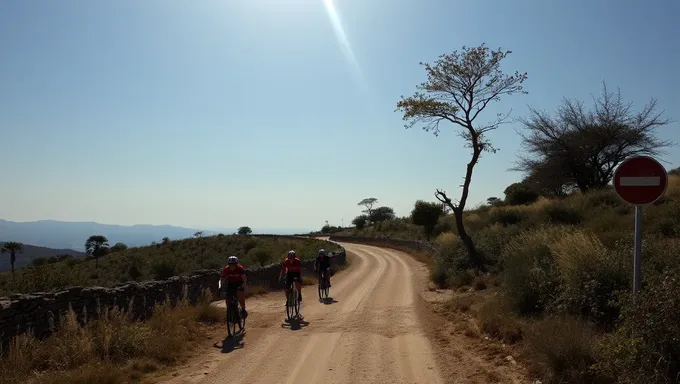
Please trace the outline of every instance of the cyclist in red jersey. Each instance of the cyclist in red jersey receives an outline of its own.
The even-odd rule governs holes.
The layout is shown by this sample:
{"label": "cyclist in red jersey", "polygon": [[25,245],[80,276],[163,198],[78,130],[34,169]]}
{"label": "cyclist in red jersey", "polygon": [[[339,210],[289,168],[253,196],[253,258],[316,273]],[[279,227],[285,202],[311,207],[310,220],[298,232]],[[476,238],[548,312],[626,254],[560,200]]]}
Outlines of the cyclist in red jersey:
{"label": "cyclist in red jersey", "polygon": [[244,267],[239,264],[239,259],[235,256],[230,256],[228,259],[228,265],[224,267],[221,276],[221,284],[224,288],[226,282],[227,291],[231,291],[236,290],[238,300],[241,306],[243,318],[247,317],[247,313],[245,303],[245,295],[244,291],[247,280]]}
{"label": "cyclist in red jersey", "polygon": [[283,261],[279,278],[280,281],[283,275],[287,268],[288,271],[286,275],[286,302],[290,291],[288,288],[292,282],[295,282],[297,289],[299,293],[299,301],[302,302],[301,277],[301,269],[302,265],[300,259],[296,257],[296,254],[294,250],[288,252],[287,258]]}

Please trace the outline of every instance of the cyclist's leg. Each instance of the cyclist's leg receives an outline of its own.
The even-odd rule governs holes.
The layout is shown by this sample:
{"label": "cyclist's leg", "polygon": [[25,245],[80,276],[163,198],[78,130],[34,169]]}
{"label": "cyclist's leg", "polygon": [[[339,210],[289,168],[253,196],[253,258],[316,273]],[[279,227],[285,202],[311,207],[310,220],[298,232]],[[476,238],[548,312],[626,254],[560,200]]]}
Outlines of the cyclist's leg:
{"label": "cyclist's leg", "polygon": [[243,285],[242,284],[238,287],[237,292],[237,297],[241,307],[244,317],[248,315],[247,314],[245,303],[245,294]]}
{"label": "cyclist's leg", "polygon": [[331,287],[330,274],[330,267],[326,269],[325,275],[328,287]]}
{"label": "cyclist's leg", "polygon": [[297,272],[299,273],[296,273],[295,280],[296,287],[298,291],[299,295],[299,300],[301,303],[302,299],[302,295],[301,276],[301,272]]}

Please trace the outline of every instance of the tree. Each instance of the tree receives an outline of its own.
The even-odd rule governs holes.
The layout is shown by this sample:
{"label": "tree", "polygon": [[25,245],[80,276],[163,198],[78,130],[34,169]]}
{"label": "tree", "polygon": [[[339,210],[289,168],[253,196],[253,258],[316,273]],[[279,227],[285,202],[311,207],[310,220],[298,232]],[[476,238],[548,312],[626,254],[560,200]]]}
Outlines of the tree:
{"label": "tree", "polygon": [[91,235],[87,240],[85,244],[85,249],[87,254],[95,258],[95,268],[98,269],[98,261],[99,257],[105,255],[109,249],[108,239],[102,235]]}
{"label": "tree", "polygon": [[415,225],[422,226],[428,239],[430,239],[434,229],[440,217],[444,215],[444,206],[440,203],[426,202],[421,200],[417,200],[411,213],[411,220]]}
{"label": "tree", "polygon": [[169,237],[164,237],[162,240],[162,244],[164,245],[168,245],[170,242],[170,241]]}
{"label": "tree", "polygon": [[326,234],[331,232],[331,227],[327,222],[321,229],[321,233],[322,233]]}
{"label": "tree", "polygon": [[352,224],[359,230],[363,229],[366,225],[368,221],[368,216],[363,214],[356,217],[352,220]]}
{"label": "tree", "polygon": [[496,197],[490,197],[488,198],[487,199],[487,204],[493,206],[497,206],[502,204],[502,200],[500,198]]}
{"label": "tree", "polygon": [[504,192],[505,196],[505,202],[510,205],[520,205],[529,204],[534,202],[538,199],[539,195],[536,191],[530,188],[527,184],[521,183],[513,183],[506,188]]}
{"label": "tree", "polygon": [[366,209],[362,212],[368,215],[369,216],[371,216],[373,210],[372,209],[374,205],[378,202],[377,198],[370,197],[372,198],[365,198],[358,203],[357,205],[366,207]]}
{"label": "tree", "polygon": [[110,252],[119,252],[128,249],[128,246],[125,244],[121,242],[118,242],[110,248]]}
{"label": "tree", "polygon": [[0,253],[9,253],[10,255],[11,271],[14,280],[15,272],[16,253],[23,253],[23,244],[19,242],[9,241],[11,242],[6,242],[0,250]]}
{"label": "tree", "polygon": [[386,207],[382,206],[372,210],[372,212],[369,217],[370,222],[375,223],[381,222],[394,219],[395,215],[394,210],[390,207]]}
{"label": "tree", "polygon": [[529,116],[521,120],[524,130],[521,134],[523,141],[524,156],[520,156],[515,169],[533,175],[535,180],[545,182],[555,175],[555,170],[561,170],[557,174],[562,180],[565,188],[576,187],[582,192],[606,187],[613,177],[615,169],[622,161],[631,156],[642,155],[656,156],[663,153],[663,149],[675,144],[669,141],[658,139],[655,134],[656,128],[669,124],[672,120],[661,118],[663,112],[656,113],[657,100],[653,99],[638,112],[633,112],[631,103],[624,102],[619,90],[615,93],[607,91],[607,84],[603,82],[602,93],[598,99],[593,98],[594,106],[588,111],[582,102],[565,98],[553,117],[544,112],[531,108]]}
{"label": "tree", "polygon": [[407,129],[420,125],[425,131],[432,132],[438,137],[441,123],[450,123],[455,127],[462,128],[458,133],[465,141],[466,147],[471,149],[471,158],[467,165],[460,198],[455,202],[442,190],[437,189],[435,193],[436,198],[451,209],[454,215],[458,234],[467,251],[470,262],[479,268],[484,268],[484,260],[478,252],[464,225],[463,216],[469,193],[474,168],[484,151],[497,152],[487,137],[487,133],[494,130],[508,121],[510,113],[500,114],[495,119],[483,124],[477,124],[477,118],[491,101],[498,101],[503,96],[517,93],[525,94],[522,84],[527,79],[527,74],[516,72],[511,76],[501,72],[500,63],[512,51],[492,50],[482,43],[482,46],[469,48],[464,46],[461,51],[442,55],[433,64],[419,63],[424,66],[427,76],[427,81],[417,86],[418,91],[411,97],[401,99],[397,104],[397,110],[403,113]]}
{"label": "tree", "polygon": [[241,226],[243,227],[239,227],[237,231],[238,235],[242,235],[243,236],[252,234],[252,230],[250,227],[246,226]]}
{"label": "tree", "polygon": [[199,238],[203,236],[203,231],[198,231],[196,232],[195,232],[193,236],[196,238]]}

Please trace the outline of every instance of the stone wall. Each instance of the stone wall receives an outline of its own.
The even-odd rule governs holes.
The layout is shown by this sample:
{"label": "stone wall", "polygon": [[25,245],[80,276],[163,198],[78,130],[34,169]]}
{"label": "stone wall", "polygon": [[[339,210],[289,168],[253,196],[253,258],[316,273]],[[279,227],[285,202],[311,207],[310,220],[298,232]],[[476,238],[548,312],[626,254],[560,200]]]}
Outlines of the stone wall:
{"label": "stone wall", "polygon": [[[220,272],[215,270],[199,270],[188,276],[176,276],[166,280],[156,281],[122,283],[110,288],[98,287],[74,287],[58,292],[38,292],[30,294],[19,294],[8,297],[0,297],[0,342],[3,346],[15,336],[31,330],[35,335],[41,338],[48,336],[53,328],[51,324],[58,325],[62,315],[72,308],[82,321],[96,319],[101,308],[111,308],[115,305],[132,312],[137,318],[143,318],[151,314],[154,306],[168,299],[173,303],[182,298],[186,290],[187,299],[193,304],[197,302],[205,289],[211,290],[214,299],[218,300],[217,289]],[[259,285],[269,289],[277,289],[282,287],[278,280],[281,263],[247,270],[249,285]],[[346,263],[345,249],[330,254],[334,265],[342,265]],[[313,260],[303,260],[303,268],[305,272],[313,272]]]}

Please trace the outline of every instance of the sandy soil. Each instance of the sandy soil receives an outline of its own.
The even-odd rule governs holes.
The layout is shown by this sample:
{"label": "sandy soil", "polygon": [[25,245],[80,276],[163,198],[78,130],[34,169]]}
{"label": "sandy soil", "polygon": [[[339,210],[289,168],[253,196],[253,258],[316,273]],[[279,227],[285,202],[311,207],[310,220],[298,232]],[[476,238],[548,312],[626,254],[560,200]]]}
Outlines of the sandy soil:
{"label": "sandy soil", "polygon": [[[446,331],[446,341],[440,333],[446,330],[446,324],[430,310],[423,299],[427,293],[427,268],[421,263],[400,251],[355,244],[343,244],[350,258],[351,268],[334,275],[330,292],[333,302],[319,303],[316,285],[303,288],[302,310],[304,321],[291,324],[285,322],[284,293],[274,293],[247,300],[249,315],[244,336],[233,340],[220,340],[188,364],[159,379],[162,383],[241,383],[245,384],[266,383],[438,383],[519,382],[515,377],[495,368],[493,373],[486,372],[495,364],[466,351],[465,344],[472,341]],[[453,344],[457,353],[451,354]]]}

